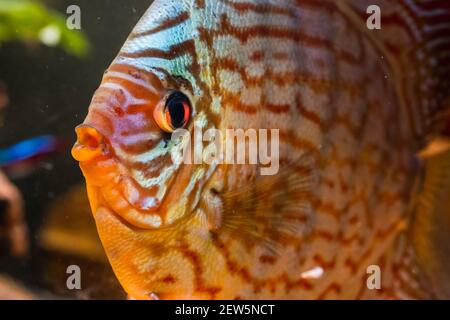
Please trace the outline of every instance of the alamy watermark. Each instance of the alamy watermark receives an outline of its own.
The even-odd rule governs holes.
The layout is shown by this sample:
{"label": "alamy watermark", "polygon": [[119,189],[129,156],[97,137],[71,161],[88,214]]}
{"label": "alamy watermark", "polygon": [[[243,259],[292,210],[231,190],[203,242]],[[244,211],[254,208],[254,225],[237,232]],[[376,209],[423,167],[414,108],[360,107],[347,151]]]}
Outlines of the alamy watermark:
{"label": "alamy watermark", "polygon": [[368,29],[371,30],[380,30],[381,28],[381,8],[377,5],[370,5],[367,9],[366,13],[370,15],[366,23]]}
{"label": "alamy watermark", "polygon": [[66,13],[69,15],[66,21],[66,25],[69,30],[80,30],[81,28],[81,8],[77,5],[71,5],[67,7]]}
{"label": "alamy watermark", "polygon": [[278,173],[279,169],[279,155],[280,151],[279,138],[279,129],[226,129],[224,133],[220,130],[211,128],[203,132],[203,128],[195,126],[193,130],[193,137],[190,131],[183,129],[179,129],[173,132],[171,140],[174,145],[181,146],[181,155],[174,160],[187,164],[241,164],[260,165],[260,175],[274,175]]}
{"label": "alamy watermark", "polygon": [[66,287],[70,290],[81,290],[81,268],[77,265],[69,265],[66,270],[66,272],[69,276],[67,278],[66,283]]}
{"label": "alamy watermark", "polygon": [[369,265],[366,270],[368,276],[366,281],[366,285],[369,290],[380,290],[381,288],[381,268],[377,265]]}

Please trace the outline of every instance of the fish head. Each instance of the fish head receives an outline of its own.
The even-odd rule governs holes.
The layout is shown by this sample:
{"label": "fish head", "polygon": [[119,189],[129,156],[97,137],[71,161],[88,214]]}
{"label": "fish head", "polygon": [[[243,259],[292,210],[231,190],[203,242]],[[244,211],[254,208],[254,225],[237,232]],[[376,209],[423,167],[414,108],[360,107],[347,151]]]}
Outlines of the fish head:
{"label": "fish head", "polygon": [[[172,7],[155,2],[143,18],[105,74],[102,83],[93,98],[85,121],[76,128],[77,141],[72,150],[73,157],[78,160],[86,181],[90,204],[105,251],[119,280],[127,292],[134,298],[144,299],[158,296],[164,298],[182,297],[173,293],[194,294],[192,267],[185,259],[191,259],[185,237],[197,230],[205,231],[204,224],[194,213],[198,206],[203,188],[214,171],[214,167],[203,162],[197,163],[186,161],[186,152],[193,149],[190,137],[196,127],[202,127],[209,123],[207,113],[208,106],[206,88],[199,89],[195,80],[191,76],[192,60],[162,59],[160,38],[154,37],[146,31],[153,25],[157,29],[162,10],[183,10],[181,2],[175,0]],[[174,29],[174,37],[166,37],[164,41],[181,41],[185,53],[195,53],[192,40],[179,39],[193,34],[186,28]],[[183,17],[182,11],[173,15]]]}
{"label": "fish head", "polygon": [[192,169],[190,165],[183,167],[180,158],[180,144],[172,139],[173,130],[184,128],[188,131],[193,110],[190,100],[181,90],[168,89],[154,76],[132,68],[118,71],[116,66],[115,72],[110,69],[105,75],[103,83],[95,94],[84,122],[76,128],[77,140],[72,152],[74,157],[79,161],[88,185],[101,191],[99,197],[103,198],[107,205],[132,225],[141,228],[157,228],[170,225],[185,214],[178,209],[174,210],[168,207],[172,188],[179,191],[186,188],[185,179],[180,179]]}
{"label": "fish head", "polygon": [[[155,290],[152,280],[159,277],[173,279],[175,275],[165,276],[160,274],[172,269],[174,257],[169,262],[164,251],[176,242],[176,235],[189,228],[190,219],[199,201],[199,197],[207,177],[208,166],[204,163],[194,164],[184,161],[190,150],[190,135],[195,125],[203,122],[205,118],[198,114],[195,97],[181,85],[165,83],[151,73],[131,67],[115,64],[107,71],[100,87],[94,95],[85,121],[76,128],[77,140],[72,150],[73,157],[78,160],[86,181],[90,203],[105,250],[119,279],[127,290],[135,297],[146,297]],[[179,268],[177,277],[187,271]],[[174,140],[177,132],[184,134]],[[166,280],[165,288],[172,282]]]}

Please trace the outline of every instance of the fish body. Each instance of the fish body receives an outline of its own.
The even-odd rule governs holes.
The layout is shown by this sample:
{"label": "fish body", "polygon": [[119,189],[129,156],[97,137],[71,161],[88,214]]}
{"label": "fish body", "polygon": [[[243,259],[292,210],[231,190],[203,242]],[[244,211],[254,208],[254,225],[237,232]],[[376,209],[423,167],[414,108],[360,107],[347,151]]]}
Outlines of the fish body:
{"label": "fish body", "polygon": [[[417,289],[405,288],[397,278],[413,251],[402,240],[412,216],[411,202],[416,190],[414,186],[422,167],[416,154],[436,134],[438,112],[444,109],[445,96],[431,98],[431,92],[444,92],[444,76],[428,64],[435,51],[416,53],[417,42],[432,47],[430,31],[423,31],[421,23],[431,16],[441,22],[450,16],[444,1],[441,10],[431,10],[428,5],[413,1],[319,1],[156,0],[138,24],[105,74],[101,85],[94,97],[84,124],[77,128],[78,140],[73,152],[86,178],[89,197],[99,234],[115,273],[125,289],[133,298],[192,299],[307,299],[416,297]],[[178,98],[188,121],[179,123],[192,133],[196,129],[279,129],[279,172],[272,176],[260,176],[261,165],[212,163],[188,164],[178,161],[180,145],[171,142],[167,114],[157,111],[173,97],[173,91],[183,93]],[[369,31],[366,26],[366,8],[373,2],[381,7],[385,19],[382,31]],[[367,269],[374,264],[382,271],[382,289],[370,290],[367,286]],[[205,151],[214,142],[202,141]],[[423,282],[410,275],[418,287]],[[442,24],[441,29],[448,32],[448,25]],[[407,12],[416,19],[404,18]]]}

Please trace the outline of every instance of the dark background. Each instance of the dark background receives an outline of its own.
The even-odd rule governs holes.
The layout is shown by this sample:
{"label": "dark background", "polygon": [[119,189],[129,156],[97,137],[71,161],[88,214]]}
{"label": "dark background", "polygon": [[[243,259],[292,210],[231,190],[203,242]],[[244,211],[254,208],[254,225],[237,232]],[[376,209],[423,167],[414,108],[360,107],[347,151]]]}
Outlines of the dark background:
{"label": "dark background", "polygon": [[74,127],[83,121],[92,95],[100,82],[104,71],[112,61],[134,26],[152,2],[151,0],[129,0],[125,1],[109,0],[45,1],[51,7],[64,14],[69,5],[75,4],[80,6],[82,31],[87,35],[93,50],[87,59],[79,59],[71,56],[58,48],[50,48],[40,45],[31,47],[20,43],[9,43],[0,45],[0,80],[6,84],[10,102],[9,106],[4,112],[4,125],[0,127],[0,149],[24,139],[44,134],[55,135],[67,144],[60,153],[46,160],[46,164],[28,176],[14,181],[22,192],[25,201],[27,222],[30,228],[31,254],[25,259],[0,258],[0,273],[7,273],[17,279],[32,289],[45,290],[52,294],[52,290],[43,279],[39,257],[41,253],[36,244],[36,236],[45,219],[44,213],[49,204],[63,194],[71,187],[84,180],[77,164],[70,155],[70,149],[75,140]]}

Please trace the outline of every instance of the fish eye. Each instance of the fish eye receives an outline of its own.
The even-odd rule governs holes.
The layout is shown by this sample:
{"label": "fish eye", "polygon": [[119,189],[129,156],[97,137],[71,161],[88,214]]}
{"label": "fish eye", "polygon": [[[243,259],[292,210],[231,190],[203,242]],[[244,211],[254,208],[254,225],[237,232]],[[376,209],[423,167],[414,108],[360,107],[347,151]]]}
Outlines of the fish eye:
{"label": "fish eye", "polygon": [[191,116],[191,105],[188,97],[181,92],[177,91],[172,91],[158,104],[154,111],[154,118],[161,130],[168,133],[172,133],[177,129],[184,128],[188,122]]}

